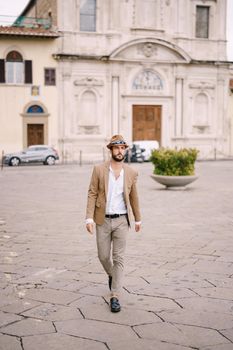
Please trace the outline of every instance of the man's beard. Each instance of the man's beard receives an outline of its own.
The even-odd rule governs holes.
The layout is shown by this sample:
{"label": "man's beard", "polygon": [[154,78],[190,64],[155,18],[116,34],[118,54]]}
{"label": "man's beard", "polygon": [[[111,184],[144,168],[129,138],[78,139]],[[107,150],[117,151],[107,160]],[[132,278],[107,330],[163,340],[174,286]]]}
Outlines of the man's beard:
{"label": "man's beard", "polygon": [[119,154],[117,155],[113,155],[112,153],[112,157],[116,162],[120,162],[124,161],[125,157],[124,155],[120,155],[123,157],[121,159],[116,156],[119,156]]}

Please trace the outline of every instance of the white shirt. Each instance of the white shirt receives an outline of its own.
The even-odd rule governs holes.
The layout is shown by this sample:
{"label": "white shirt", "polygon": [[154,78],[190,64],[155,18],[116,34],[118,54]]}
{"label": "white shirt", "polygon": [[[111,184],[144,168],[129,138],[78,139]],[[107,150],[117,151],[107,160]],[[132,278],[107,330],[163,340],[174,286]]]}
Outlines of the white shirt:
{"label": "white shirt", "polygon": [[124,198],[124,170],[123,168],[121,169],[119,177],[116,179],[114,172],[110,164],[109,171],[108,192],[107,197],[106,210],[106,214],[126,214],[127,210]]}
{"label": "white shirt", "polygon": [[[109,171],[108,192],[107,197],[106,210],[106,214],[126,214],[127,212],[127,208],[124,199],[124,170],[122,167],[120,174],[120,176],[116,179],[113,171],[110,164]],[[86,224],[92,223],[94,222],[92,218],[87,218],[86,220]],[[135,222],[135,224],[141,224],[141,221],[137,221],[139,222]]]}

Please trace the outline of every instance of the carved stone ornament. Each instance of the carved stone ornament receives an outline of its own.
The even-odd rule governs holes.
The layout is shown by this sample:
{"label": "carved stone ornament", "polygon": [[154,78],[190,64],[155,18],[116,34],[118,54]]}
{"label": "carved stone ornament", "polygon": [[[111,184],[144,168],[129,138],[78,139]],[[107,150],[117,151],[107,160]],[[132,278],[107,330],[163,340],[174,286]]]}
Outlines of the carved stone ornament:
{"label": "carved stone ornament", "polygon": [[141,45],[140,45],[138,49],[138,52],[143,54],[146,57],[156,56],[157,54],[157,48],[155,44],[153,43],[146,43]]}
{"label": "carved stone ornament", "polygon": [[99,126],[97,125],[80,125],[79,128],[79,133],[82,134],[90,135],[99,134],[100,130],[99,132]]}
{"label": "carved stone ornament", "polygon": [[134,89],[132,90],[143,90],[148,92],[151,91],[157,90],[162,90],[163,88],[163,82],[159,76],[159,75],[152,71],[148,70],[145,70],[143,71],[137,75],[133,82],[132,88]]}
{"label": "carved stone ornament", "polygon": [[101,80],[96,79],[91,77],[85,77],[87,78],[79,79],[75,80],[74,83],[75,86],[103,86],[104,84],[105,83]]}
{"label": "carved stone ornament", "polygon": [[213,89],[211,90],[215,89],[215,85],[209,83],[201,82],[199,83],[193,83],[189,84],[189,87],[192,89],[199,89],[203,91],[207,89]]}

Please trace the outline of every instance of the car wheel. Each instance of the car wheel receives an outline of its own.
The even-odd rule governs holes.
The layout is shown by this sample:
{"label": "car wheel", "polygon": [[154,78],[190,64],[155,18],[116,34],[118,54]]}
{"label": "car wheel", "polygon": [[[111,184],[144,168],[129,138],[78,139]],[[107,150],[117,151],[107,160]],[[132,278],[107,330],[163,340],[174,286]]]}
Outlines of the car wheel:
{"label": "car wheel", "polygon": [[45,164],[48,165],[54,165],[55,163],[55,158],[52,156],[48,156],[46,159]]}
{"label": "car wheel", "polygon": [[9,164],[11,166],[18,166],[20,162],[20,159],[16,157],[14,157],[10,159]]}

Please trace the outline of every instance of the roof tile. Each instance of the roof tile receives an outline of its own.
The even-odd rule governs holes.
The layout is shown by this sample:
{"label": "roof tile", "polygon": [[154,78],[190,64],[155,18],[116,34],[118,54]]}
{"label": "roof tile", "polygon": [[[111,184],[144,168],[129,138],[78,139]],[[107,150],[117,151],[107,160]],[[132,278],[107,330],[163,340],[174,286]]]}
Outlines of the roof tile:
{"label": "roof tile", "polygon": [[13,26],[0,26],[0,35],[7,35],[22,36],[41,37],[47,37],[56,38],[60,36],[58,32],[45,29],[41,27],[36,28],[32,28]]}

